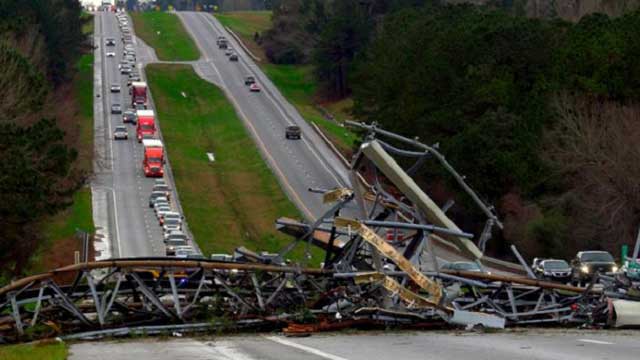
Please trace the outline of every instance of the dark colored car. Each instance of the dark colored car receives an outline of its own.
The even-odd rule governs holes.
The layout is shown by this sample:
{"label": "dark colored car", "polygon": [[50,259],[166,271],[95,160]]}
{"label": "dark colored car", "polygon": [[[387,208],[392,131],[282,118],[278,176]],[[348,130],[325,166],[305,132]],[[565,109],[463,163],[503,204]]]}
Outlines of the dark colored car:
{"label": "dark colored car", "polygon": [[111,38],[107,38],[106,41],[106,45],[109,46],[115,46],[115,39]]}
{"label": "dark colored car", "polygon": [[571,261],[572,275],[572,281],[578,284],[588,280],[596,273],[602,273],[617,272],[618,268],[612,255],[605,251],[583,251],[577,253],[576,257]]}
{"label": "dark colored car", "polygon": [[220,50],[221,49],[227,49],[228,46],[227,45],[226,41],[222,41],[218,44]]}
{"label": "dark colored car", "polygon": [[229,56],[229,60],[233,62],[237,62],[238,60],[238,56],[237,54],[233,54]]}
{"label": "dark colored car", "polygon": [[288,139],[301,139],[301,130],[299,126],[287,126],[285,130],[285,138]]}
{"label": "dark colored car", "polygon": [[250,85],[255,83],[255,78],[252,76],[246,76],[244,81],[245,85]]}
{"label": "dark colored car", "polygon": [[120,104],[112,104],[111,107],[111,113],[114,114],[121,114],[122,112],[122,108]]}
{"label": "dark colored car", "polygon": [[123,123],[130,123],[135,125],[137,122],[137,117],[136,112],[132,109],[128,109],[128,110],[124,112],[122,117],[123,121]]}
{"label": "dark colored car", "polygon": [[570,281],[571,277],[571,272],[572,270],[570,266],[565,260],[553,259],[543,259],[536,262],[534,260],[534,264],[532,267],[534,274],[540,279],[556,281],[562,282],[566,282]]}

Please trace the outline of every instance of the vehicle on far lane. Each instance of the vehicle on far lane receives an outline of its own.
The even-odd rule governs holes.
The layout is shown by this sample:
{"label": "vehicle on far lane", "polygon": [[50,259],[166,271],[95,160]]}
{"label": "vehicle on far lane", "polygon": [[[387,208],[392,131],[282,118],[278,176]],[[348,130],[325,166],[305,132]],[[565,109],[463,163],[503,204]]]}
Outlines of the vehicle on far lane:
{"label": "vehicle on far lane", "polygon": [[582,251],[577,253],[576,257],[571,261],[572,275],[572,282],[579,284],[590,279],[596,273],[604,273],[617,272],[618,268],[612,255],[605,251]]}
{"label": "vehicle on far lane", "polygon": [[250,85],[255,83],[255,77],[253,76],[246,76],[244,81],[245,85]]}
{"label": "vehicle on far lane", "polygon": [[112,84],[110,87],[110,92],[115,93],[119,93],[121,90],[121,86],[117,84]]}
{"label": "vehicle on far lane", "polygon": [[563,282],[567,282],[571,280],[571,268],[569,264],[564,260],[556,259],[536,259],[533,264],[532,269],[535,275],[539,278],[545,280],[549,280]]}
{"label": "vehicle on far lane", "polygon": [[261,90],[260,86],[256,83],[254,83],[249,86],[249,90],[252,92],[260,92]]}
{"label": "vehicle on far lane", "polygon": [[122,112],[122,108],[120,104],[112,104],[111,107],[111,113],[114,114],[121,114]]}
{"label": "vehicle on far lane", "polygon": [[301,139],[301,130],[299,126],[291,125],[293,126],[287,126],[285,130],[285,138],[288,139]]}
{"label": "vehicle on far lane", "polygon": [[227,56],[229,56],[233,54],[234,53],[233,49],[229,47],[229,48],[226,49],[225,54]]}
{"label": "vehicle on far lane", "polygon": [[115,57],[115,52],[106,52],[106,57]]}
{"label": "vehicle on far lane", "polygon": [[113,136],[114,140],[127,140],[128,138],[128,132],[126,127],[121,125],[117,126],[116,125]]}
{"label": "vehicle on far lane", "polygon": [[237,62],[238,60],[238,55],[236,54],[232,54],[229,58],[230,61],[233,62]]}
{"label": "vehicle on far lane", "polygon": [[115,46],[115,39],[113,38],[107,38],[105,42],[106,42],[106,46]]}

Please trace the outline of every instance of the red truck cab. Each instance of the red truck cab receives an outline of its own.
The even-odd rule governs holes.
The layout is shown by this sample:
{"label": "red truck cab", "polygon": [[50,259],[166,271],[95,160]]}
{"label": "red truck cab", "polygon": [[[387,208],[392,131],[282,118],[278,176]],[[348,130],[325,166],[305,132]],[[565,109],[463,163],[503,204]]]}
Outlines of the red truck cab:
{"label": "red truck cab", "polygon": [[136,135],[138,142],[142,142],[143,135],[148,134],[152,136],[155,135],[156,130],[155,123],[155,114],[153,110],[138,110],[137,112],[138,120],[136,130]]}
{"label": "red truck cab", "polygon": [[163,144],[160,140],[156,139],[144,139],[143,142],[144,153],[143,162],[143,170],[146,177],[163,177],[164,173],[163,167],[164,163],[164,148]]}

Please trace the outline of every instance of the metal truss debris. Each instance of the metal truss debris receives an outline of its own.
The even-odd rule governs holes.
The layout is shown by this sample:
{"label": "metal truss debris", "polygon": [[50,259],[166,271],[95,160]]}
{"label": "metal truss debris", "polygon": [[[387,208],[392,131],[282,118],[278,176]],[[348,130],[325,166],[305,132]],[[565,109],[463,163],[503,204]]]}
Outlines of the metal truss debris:
{"label": "metal truss debris", "polygon": [[[479,326],[497,328],[516,325],[547,324],[598,327],[640,326],[640,289],[622,276],[595,275],[591,284],[584,288],[505,273],[442,271],[434,240],[447,242],[466,258],[482,266],[484,257],[481,250],[489,240],[493,226],[502,226],[492,207],[484,203],[435,148],[371,126],[358,124],[369,132],[352,165],[353,178],[364,178],[360,172],[365,171],[369,183],[359,182],[350,189],[309,189],[322,195],[324,202],[330,205],[325,213],[311,224],[283,218],[276,221],[277,228],[295,239],[277,253],[257,253],[241,247],[224,261],[165,258],[125,259],[77,264],[15,281],[0,289],[0,341],[12,342],[52,336],[65,336],[69,338],[92,338],[144,332],[159,333],[174,331],[238,331],[248,329],[277,329],[292,333],[340,329],[347,327],[392,326],[418,328],[453,326]],[[459,228],[446,214],[447,206],[440,208],[417,185],[410,176],[432,156],[447,169],[487,217],[487,224],[478,239]],[[320,267],[308,267],[312,245],[324,251],[324,260]],[[303,246],[307,256],[293,267],[286,258],[296,246]],[[406,172],[391,154],[416,160]],[[362,214],[356,215],[344,210],[355,203]],[[409,145],[419,150],[399,149],[397,143]],[[376,138],[383,135],[394,141],[393,145]],[[75,276],[71,285],[60,281]]]}

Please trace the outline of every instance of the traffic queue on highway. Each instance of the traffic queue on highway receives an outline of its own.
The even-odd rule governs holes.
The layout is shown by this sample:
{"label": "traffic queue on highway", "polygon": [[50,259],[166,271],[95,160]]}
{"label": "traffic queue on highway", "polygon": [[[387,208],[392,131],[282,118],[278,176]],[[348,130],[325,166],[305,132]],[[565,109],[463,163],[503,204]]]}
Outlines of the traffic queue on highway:
{"label": "traffic queue on highway", "polygon": [[[111,103],[111,114],[121,115],[122,125],[116,125],[113,135],[113,141],[130,139],[127,125],[134,126],[135,138],[141,148],[142,156],[141,170],[145,178],[155,178],[148,204],[163,231],[166,256],[185,257],[201,257],[192,245],[192,241],[183,229],[184,216],[179,212],[171,196],[172,190],[165,177],[166,154],[163,142],[159,137],[155,112],[150,107],[148,96],[148,86],[141,78],[140,73],[136,68],[136,55],[127,15],[123,12],[118,12],[116,16],[122,35],[121,39],[124,49],[121,61],[118,66],[118,70],[121,76],[126,76],[129,96],[126,102],[128,107],[125,111],[119,102]],[[107,58],[117,58],[116,50],[109,50],[116,47],[116,40],[108,37],[105,41],[106,49],[105,54]],[[110,93],[115,94],[121,93],[120,83],[110,85]]]}

